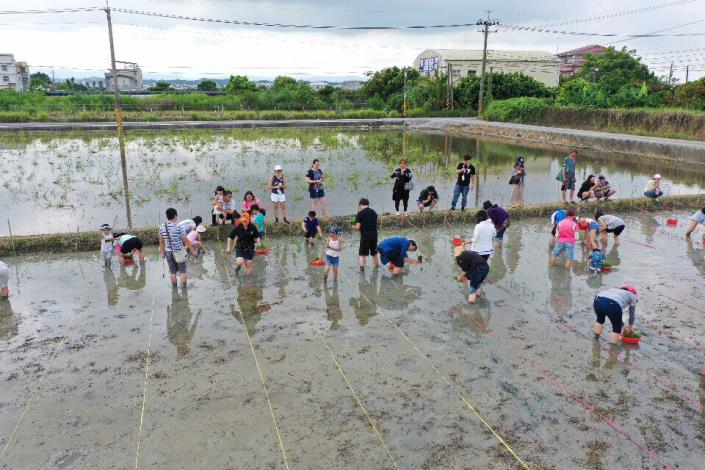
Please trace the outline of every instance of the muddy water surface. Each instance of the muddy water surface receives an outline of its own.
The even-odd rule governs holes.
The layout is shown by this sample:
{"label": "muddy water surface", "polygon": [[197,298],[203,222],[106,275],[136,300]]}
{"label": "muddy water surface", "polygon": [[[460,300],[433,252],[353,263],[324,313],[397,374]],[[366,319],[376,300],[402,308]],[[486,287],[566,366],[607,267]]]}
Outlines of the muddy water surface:
{"label": "muddy water surface", "polygon": [[[439,208],[450,208],[457,164],[467,152],[472,156],[479,175],[478,190],[470,194],[468,206],[477,207],[486,199],[509,205],[512,187],[508,185],[513,163],[519,154],[526,158],[527,173],[525,199],[527,204],[559,201],[559,184],[555,178],[567,149],[540,149],[486,140],[396,131],[315,129],[248,129],[242,130],[211,130],[128,133],[127,146],[129,183],[134,227],[157,226],[168,206],[176,207],[184,218],[199,215],[209,219],[213,191],[218,184],[234,191],[236,203],[241,204],[245,191],[251,190],[268,205],[270,192],[266,186],[276,164],[282,165],[289,184],[287,194],[290,216],[302,219],[311,205],[303,176],[314,158],[320,159],[326,177],[324,186],[331,212],[338,215],[354,214],[360,196],[368,197],[379,211],[393,212],[391,175],[400,158],[406,158],[415,175],[415,187],[411,195],[410,207],[416,211],[414,202],[423,186],[435,185],[440,195]],[[0,229],[0,236],[9,234],[8,220],[14,235],[90,230],[104,223],[126,226],[121,174],[116,139],[112,133],[47,133],[3,134],[0,138],[0,157],[3,167],[0,177],[0,213],[4,214]],[[670,194],[693,194],[703,190],[704,169],[587,152],[582,152],[577,161],[579,183],[590,174],[605,174],[618,192],[616,197],[641,196],[644,185],[654,173],[662,173]]]}
{"label": "muddy water surface", "polygon": [[[284,468],[284,455],[290,468],[518,468],[508,448],[533,468],[697,468],[705,456],[705,385],[696,372],[705,359],[704,254],[702,243],[679,240],[683,230],[663,226],[667,214],[627,216],[628,227],[618,248],[610,242],[605,250],[616,271],[590,276],[581,260],[572,272],[547,266],[548,220],[516,221],[509,229],[504,246],[493,255],[486,297],[476,306],[467,306],[451,259],[450,236],[469,233],[473,227],[450,226],[402,231],[418,241],[426,262],[396,280],[385,270],[359,272],[356,266],[356,238],[346,234],[339,281],[323,283],[321,270],[308,264],[322,248],[308,249],[299,237],[270,240],[271,254],[258,257],[252,278],[235,273],[215,242],[203,258],[189,262],[190,287],[173,291],[153,250],[144,266],[103,270],[97,253],[12,258],[11,299],[0,305],[0,468],[235,468]],[[610,347],[605,334],[599,343],[592,340],[594,292],[626,282],[640,289],[639,329],[645,334],[640,347]],[[260,371],[268,390],[269,404],[261,382]],[[507,443],[505,448],[488,426]]]}

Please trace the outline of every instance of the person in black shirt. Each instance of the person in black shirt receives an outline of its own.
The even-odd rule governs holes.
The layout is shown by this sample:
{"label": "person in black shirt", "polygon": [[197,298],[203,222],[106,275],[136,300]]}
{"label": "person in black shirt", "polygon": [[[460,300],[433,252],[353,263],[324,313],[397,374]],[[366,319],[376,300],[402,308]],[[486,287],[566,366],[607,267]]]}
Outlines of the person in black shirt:
{"label": "person in black shirt", "polygon": [[374,268],[379,266],[379,260],[377,252],[378,230],[377,223],[378,219],[378,215],[373,209],[369,208],[369,200],[363,197],[359,202],[359,211],[356,216],[354,228],[360,231],[359,260],[359,265],[362,271],[366,265],[367,256],[371,256]]}
{"label": "person in black shirt", "polygon": [[249,213],[244,213],[240,219],[240,223],[233,228],[228,238],[227,245],[227,253],[231,254],[233,249],[233,245],[235,246],[236,258],[236,272],[239,272],[244,264],[246,268],[246,274],[251,274],[253,270],[253,260],[255,253],[255,244],[260,244],[260,235],[254,224],[250,224],[250,218]]}
{"label": "person in black shirt", "polygon": [[434,186],[429,186],[423,189],[420,193],[417,203],[420,211],[423,212],[424,208],[429,208],[429,210],[433,210],[436,206],[439,200],[439,196]]}
{"label": "person in black shirt", "polygon": [[457,178],[451,205],[451,210],[455,210],[457,202],[462,193],[461,207],[461,211],[465,209],[467,202],[468,191],[474,186],[476,175],[476,168],[470,163],[471,157],[469,154],[465,154],[463,162],[459,163],[456,170]]}
{"label": "person in black shirt", "polygon": [[489,266],[486,260],[482,256],[475,252],[465,250],[461,247],[457,247],[454,252],[457,265],[460,267],[463,272],[458,278],[458,281],[469,285],[468,290],[469,295],[467,300],[471,303],[476,303],[477,296],[481,294],[481,285],[489,273]]}
{"label": "person in black shirt", "polygon": [[408,209],[408,203],[410,190],[414,188],[411,182],[413,176],[411,170],[408,169],[406,160],[402,159],[399,162],[399,168],[397,168],[391,176],[391,178],[395,179],[393,187],[393,198],[395,205],[396,215],[400,216],[400,202],[403,202],[403,209],[405,214]]}

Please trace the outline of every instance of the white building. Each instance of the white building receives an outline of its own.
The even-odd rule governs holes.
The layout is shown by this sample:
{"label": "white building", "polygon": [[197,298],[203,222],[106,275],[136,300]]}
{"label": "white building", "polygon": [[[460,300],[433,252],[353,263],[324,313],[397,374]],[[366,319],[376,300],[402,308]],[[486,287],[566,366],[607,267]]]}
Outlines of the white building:
{"label": "white building", "polygon": [[[559,68],[560,60],[555,56],[549,53],[541,51],[503,51],[487,50],[486,72],[521,73],[530,76],[549,87],[556,87],[559,82]],[[434,76],[438,74],[447,74],[449,69],[454,82],[463,77],[481,74],[483,50],[451,49],[428,49],[419,54],[414,63],[414,68],[424,76]]]}
{"label": "white building", "polygon": [[[118,62],[117,75],[118,91],[139,92],[143,91],[143,81],[141,69],[139,67],[137,63],[123,62]],[[106,90],[110,92],[114,92],[114,83],[112,71],[105,72],[105,82]]]}
{"label": "white building", "polygon": [[0,89],[13,89],[17,91],[29,91],[29,69],[26,62],[15,62],[14,54],[0,54]]}

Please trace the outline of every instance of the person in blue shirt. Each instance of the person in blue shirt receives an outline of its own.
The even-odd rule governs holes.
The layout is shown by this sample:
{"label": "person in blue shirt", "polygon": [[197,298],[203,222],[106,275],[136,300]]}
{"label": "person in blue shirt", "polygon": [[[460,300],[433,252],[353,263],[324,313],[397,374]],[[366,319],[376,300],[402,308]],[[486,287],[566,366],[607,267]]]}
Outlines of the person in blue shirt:
{"label": "person in blue shirt", "polygon": [[596,198],[598,200],[602,199],[606,201],[617,192],[611,187],[609,182],[604,175],[600,175],[595,186],[593,190]]}
{"label": "person in blue shirt", "polygon": [[601,271],[604,265],[604,256],[599,248],[595,248],[592,252],[590,256],[590,270],[594,273],[602,272]]}
{"label": "person in blue shirt", "polygon": [[377,249],[380,256],[381,264],[384,265],[391,263],[390,267],[395,275],[402,273],[405,263],[417,264],[421,264],[422,260],[421,255],[417,259],[408,257],[408,252],[413,252],[418,250],[416,242],[405,237],[391,237],[378,244]]}
{"label": "person in blue shirt", "polygon": [[316,212],[312,210],[308,212],[308,216],[303,220],[301,225],[304,232],[304,235],[308,243],[312,245],[315,243],[315,239],[317,234],[321,237],[323,236],[319,221],[316,216]]}

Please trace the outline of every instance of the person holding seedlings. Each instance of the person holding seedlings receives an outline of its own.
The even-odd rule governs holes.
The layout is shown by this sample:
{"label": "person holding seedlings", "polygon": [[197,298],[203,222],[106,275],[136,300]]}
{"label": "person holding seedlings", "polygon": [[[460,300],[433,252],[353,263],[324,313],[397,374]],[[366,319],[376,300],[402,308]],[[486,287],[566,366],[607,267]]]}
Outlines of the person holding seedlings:
{"label": "person holding seedlings", "polygon": [[429,186],[421,191],[417,203],[418,207],[421,213],[426,207],[431,211],[435,208],[439,200],[439,196],[434,186]]}
{"label": "person holding seedlings", "polygon": [[468,154],[465,154],[462,162],[458,164],[456,170],[457,178],[450,209],[451,211],[456,209],[456,205],[461,195],[462,195],[461,204],[461,211],[464,211],[467,204],[467,196],[474,186],[476,181],[476,169],[470,162],[472,157]]}
{"label": "person holding seedlings", "polygon": [[337,227],[331,227],[329,230],[329,236],[326,244],[326,248],[325,252],[326,256],[326,267],[324,271],[324,282],[327,281],[328,275],[332,267],[333,275],[333,279],[337,282],[339,260],[343,245],[340,235],[340,229]]}
{"label": "person holding seedlings", "polygon": [[212,202],[212,212],[211,210],[212,218],[212,225],[224,223],[220,221],[216,211],[220,208],[222,208],[223,201],[224,197],[224,192],[225,190],[223,186],[219,185],[215,190],[214,195]]}
{"label": "person holding seedlings", "polygon": [[517,159],[513,168],[513,174],[510,180],[510,182],[513,186],[511,198],[511,205],[523,207],[525,204],[524,200],[525,182],[526,170],[524,157],[520,156]]}
{"label": "person holding seedlings", "polygon": [[198,256],[201,252],[205,251],[203,245],[202,234],[206,231],[206,227],[201,224],[199,224],[196,228],[188,232],[187,237],[190,243],[189,251],[192,256]]}
{"label": "person holding seedlings", "polygon": [[511,224],[509,214],[502,208],[488,200],[483,203],[483,209],[487,212],[488,216],[493,223],[497,232],[496,239],[498,242],[502,242],[506,230]]}
{"label": "person holding seedlings", "polygon": [[596,211],[595,218],[600,226],[602,244],[606,245],[608,240],[608,233],[612,233],[614,237],[614,241],[615,245],[619,245],[620,242],[619,237],[625,228],[625,222],[621,219],[615,216],[605,214],[600,211]]}
{"label": "person holding seedlings", "polygon": [[320,238],[323,236],[319,221],[316,216],[316,212],[312,210],[308,212],[308,216],[303,220],[301,225],[304,232],[304,236],[309,244],[313,245],[317,234]]}
{"label": "person holding seedlings", "polygon": [[177,273],[179,273],[182,287],[186,287],[187,278],[186,265],[187,253],[187,249],[191,249],[190,242],[182,227],[177,224],[177,210],[169,207],[166,211],[167,222],[160,227],[159,234],[160,251],[163,258],[166,258],[170,274],[170,280],[173,287],[177,287]]}
{"label": "person holding seedlings", "polygon": [[570,190],[570,203],[575,204],[574,198],[576,178],[576,159],[578,152],[576,149],[571,149],[569,156],[565,158],[563,164],[561,172],[561,179],[562,183],[561,188],[562,197],[564,204],[568,204],[568,200],[566,198],[566,191]]}
{"label": "person holding seedlings", "polygon": [[461,275],[457,277],[458,282],[464,283],[468,289],[468,303],[475,303],[478,296],[482,294],[481,285],[489,273],[490,269],[486,259],[474,251],[467,251],[460,247],[456,247],[454,252],[456,263],[463,271]]}
{"label": "person holding seedlings", "polygon": [[590,174],[586,179],[579,188],[578,192],[578,196],[581,201],[589,201],[590,199],[595,197],[594,189],[596,181],[595,175]]}
{"label": "person holding seedlings", "polygon": [[143,242],[136,236],[122,232],[116,232],[114,235],[115,239],[114,243],[114,247],[119,259],[119,264],[124,265],[126,264],[126,260],[132,260],[135,253],[139,253],[139,259],[142,263],[145,261],[143,247]]}
{"label": "person holding seedlings", "polygon": [[422,258],[420,255],[417,259],[409,258],[407,253],[417,251],[418,247],[414,240],[410,240],[405,237],[392,237],[384,240],[377,246],[377,250],[380,256],[381,264],[384,265],[391,263],[390,267],[394,275],[402,274],[405,263],[418,264],[422,264]]}
{"label": "person holding seedlings", "polygon": [[597,182],[594,187],[593,191],[597,200],[601,199],[606,201],[617,192],[613,189],[608,181],[607,181],[605,176],[601,175],[597,178]]}
{"label": "person holding seedlings", "polygon": [[263,206],[261,201],[255,197],[252,191],[248,190],[245,194],[242,205],[242,212],[250,212],[253,205],[257,205],[262,211]]}
{"label": "person holding seedlings", "polygon": [[5,298],[9,297],[9,268],[7,264],[1,261],[0,262],[0,298]]}
{"label": "person holding seedlings", "polygon": [[496,236],[496,230],[493,223],[489,218],[487,212],[484,210],[479,210],[475,217],[477,223],[474,229],[471,241],[471,250],[481,256],[487,261],[494,250],[494,240]]}
{"label": "person holding seedlings", "polygon": [[553,249],[555,245],[556,241],[556,232],[558,223],[565,219],[568,211],[564,209],[557,209],[551,216],[551,225],[552,223],[551,237],[549,241],[549,248]]}
{"label": "person holding seedlings", "polygon": [[314,159],[311,167],[307,172],[305,176],[306,183],[308,184],[309,194],[313,211],[320,209],[325,220],[328,216],[326,206],[325,193],[323,186],[324,175],[321,169],[321,165],[319,159]]}
{"label": "person holding seedlings", "polygon": [[[700,225],[705,225],[705,206],[703,208],[692,215],[690,219],[691,221],[689,228],[686,232],[685,237],[688,240],[690,240],[692,234],[700,223]],[[705,232],[703,235],[703,241],[705,244]]]}
{"label": "person holding seedlings", "polygon": [[287,220],[286,207],[286,194],[285,196],[286,182],[281,165],[276,165],[274,168],[274,174],[271,178],[268,186],[271,191],[271,200],[273,204],[273,211],[275,223],[279,222],[279,210],[281,207],[281,214],[285,224],[291,223]]}
{"label": "person holding seedlings", "polygon": [[182,227],[182,229],[187,235],[198,226],[202,224],[202,219],[200,216],[196,216],[191,219],[185,219],[177,224]]}
{"label": "person holding seedlings", "polygon": [[558,258],[562,252],[566,251],[566,257],[565,268],[570,270],[574,256],[574,252],[576,241],[576,233],[578,232],[579,228],[578,224],[575,219],[576,214],[574,210],[569,210],[565,219],[558,224],[556,232],[557,234],[557,243],[553,249],[550,261],[550,266],[555,266]]}
{"label": "person holding seedlings", "polygon": [[405,215],[408,209],[409,192],[413,189],[413,183],[412,181],[413,175],[411,171],[407,166],[407,162],[404,158],[399,161],[399,167],[394,171],[390,177],[394,179],[393,190],[393,200],[395,204],[396,215],[400,217],[400,203],[403,203],[403,211]]}
{"label": "person holding seedlings", "polygon": [[377,252],[378,230],[378,216],[376,212],[369,207],[369,200],[363,197],[359,202],[359,210],[355,219],[354,228],[360,232],[359,257],[359,267],[364,270],[368,256],[372,256],[372,261],[375,268],[379,266],[379,260]]}
{"label": "person holding seedlings", "polygon": [[[598,340],[604,328],[605,319],[609,317],[612,327],[612,331],[610,341],[613,344],[617,344],[620,334],[630,333],[634,330],[634,326],[637,314],[636,310],[637,298],[637,289],[631,286],[627,285],[620,288],[614,288],[603,291],[596,296],[593,303],[593,308],[596,315],[595,332],[594,340]],[[629,326],[623,329],[623,321],[622,316],[624,307],[629,307]]]}
{"label": "person holding seedlings", "polygon": [[597,241],[596,243],[597,235],[601,229],[599,223],[592,219],[588,218],[582,218],[579,223],[583,226],[588,226],[585,230],[585,237],[583,243],[593,250],[597,249]]}
{"label": "person holding seedlings", "polygon": [[104,224],[99,227],[101,234],[101,256],[103,260],[105,267],[110,267],[112,258],[114,237],[112,231],[112,229],[109,224]]}
{"label": "person holding seedlings", "polygon": [[247,275],[251,274],[253,270],[253,261],[255,254],[255,244],[261,244],[260,234],[257,229],[251,222],[250,213],[243,213],[240,219],[240,223],[233,228],[228,238],[226,251],[231,255],[234,245],[236,254],[236,267],[235,271],[239,272],[242,266],[245,265]]}
{"label": "person holding seedlings", "polygon": [[265,216],[260,210],[259,206],[257,204],[253,204],[250,208],[250,214],[252,222],[255,226],[260,234],[260,238],[264,237],[266,228],[265,225]]}
{"label": "person holding seedlings", "polygon": [[653,178],[645,185],[644,190],[644,196],[656,200],[664,194],[661,187],[661,178],[662,178],[660,174],[655,174]]}

